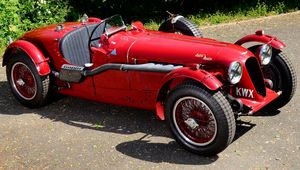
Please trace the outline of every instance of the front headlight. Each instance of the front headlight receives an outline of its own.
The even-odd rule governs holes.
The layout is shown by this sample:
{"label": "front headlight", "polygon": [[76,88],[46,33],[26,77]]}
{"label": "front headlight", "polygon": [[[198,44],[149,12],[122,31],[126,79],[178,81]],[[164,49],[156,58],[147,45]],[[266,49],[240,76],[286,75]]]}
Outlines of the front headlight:
{"label": "front headlight", "polygon": [[266,65],[270,63],[272,56],[272,47],[270,45],[266,44],[264,44],[261,48],[259,54],[260,60],[261,58],[261,63],[262,65]]}
{"label": "front headlight", "polygon": [[242,74],[242,66],[240,62],[236,61],[235,61],[231,63],[228,70],[229,80],[231,84],[236,84],[241,80]]}

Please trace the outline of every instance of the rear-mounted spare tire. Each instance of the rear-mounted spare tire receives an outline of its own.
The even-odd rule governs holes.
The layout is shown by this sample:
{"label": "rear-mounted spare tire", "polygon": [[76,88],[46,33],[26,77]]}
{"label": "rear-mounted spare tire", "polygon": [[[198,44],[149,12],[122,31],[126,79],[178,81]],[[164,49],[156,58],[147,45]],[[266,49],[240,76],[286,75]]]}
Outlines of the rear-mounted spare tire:
{"label": "rear-mounted spare tire", "polygon": [[176,33],[185,35],[197,37],[201,38],[203,37],[202,32],[201,32],[196,24],[186,18],[185,18],[182,16],[175,16],[169,18],[165,21],[163,22],[159,28],[159,31],[172,33]]}

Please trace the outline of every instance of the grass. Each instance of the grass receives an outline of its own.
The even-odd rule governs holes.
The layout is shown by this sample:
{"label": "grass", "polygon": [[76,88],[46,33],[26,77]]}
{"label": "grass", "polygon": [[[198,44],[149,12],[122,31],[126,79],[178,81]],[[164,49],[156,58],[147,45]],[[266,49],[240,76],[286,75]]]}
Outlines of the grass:
{"label": "grass", "polygon": [[[279,2],[275,5],[271,6],[272,5],[268,5],[263,2],[258,2],[258,4],[254,7],[252,7],[248,9],[243,9],[239,8],[233,11],[226,12],[216,11],[212,13],[205,14],[201,13],[197,15],[191,15],[186,17],[198,25],[205,26],[231,22],[236,21],[238,21],[266,16],[276,15],[284,13],[291,12],[298,10],[297,8],[293,9],[289,9],[284,3],[285,2]],[[150,29],[151,30],[157,30],[159,27],[160,23],[152,21],[150,22],[145,24],[146,28]]]}
{"label": "grass", "polygon": [[4,52],[5,48],[6,47],[1,47],[0,50],[0,58],[1,58]]}

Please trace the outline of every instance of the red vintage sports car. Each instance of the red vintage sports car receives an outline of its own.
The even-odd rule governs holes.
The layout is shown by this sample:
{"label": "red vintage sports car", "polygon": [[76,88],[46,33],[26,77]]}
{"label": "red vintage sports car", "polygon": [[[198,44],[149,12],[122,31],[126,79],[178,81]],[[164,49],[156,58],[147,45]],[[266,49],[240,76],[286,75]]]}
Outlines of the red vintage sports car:
{"label": "red vintage sports car", "polygon": [[[115,15],[106,19],[90,18],[85,18],[80,22],[76,22],[51,25],[28,32],[8,46],[3,57],[3,66],[6,66],[7,79],[13,94],[20,103],[28,107],[33,108],[45,105],[53,93],[83,98],[96,101],[151,110],[155,110],[158,117],[162,120],[166,119],[175,138],[184,148],[195,153],[203,155],[214,155],[225,149],[234,139],[236,127],[236,117],[243,115],[250,115],[263,109],[270,110],[276,110],[284,106],[291,100],[296,88],[296,78],[295,71],[288,57],[281,52],[286,45],[273,36],[266,35],[263,31],[258,31],[254,34],[245,37],[232,44],[202,37],[201,33],[193,23],[181,16],[173,16],[165,21],[157,31],[146,30],[141,22],[134,22],[131,27],[127,27],[119,15]],[[247,49],[240,45],[249,42],[258,42],[258,44]]]}

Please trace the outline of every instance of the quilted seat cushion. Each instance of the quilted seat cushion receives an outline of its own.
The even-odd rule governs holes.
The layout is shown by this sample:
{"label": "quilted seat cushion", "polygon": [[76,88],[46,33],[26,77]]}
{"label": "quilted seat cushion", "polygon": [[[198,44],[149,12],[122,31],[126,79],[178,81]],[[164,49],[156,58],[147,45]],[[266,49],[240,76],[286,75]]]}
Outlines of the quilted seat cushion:
{"label": "quilted seat cushion", "polygon": [[[93,29],[99,24],[92,24],[94,25],[90,25],[79,28],[71,32],[64,36],[60,42],[60,50],[65,59],[71,64],[80,66],[84,66],[84,64],[92,62],[91,61],[91,60],[89,48],[89,38],[92,33]],[[93,35],[92,39],[96,39],[91,42],[91,46],[99,47],[99,38],[102,34],[104,29],[104,24],[101,24],[95,31]]]}

